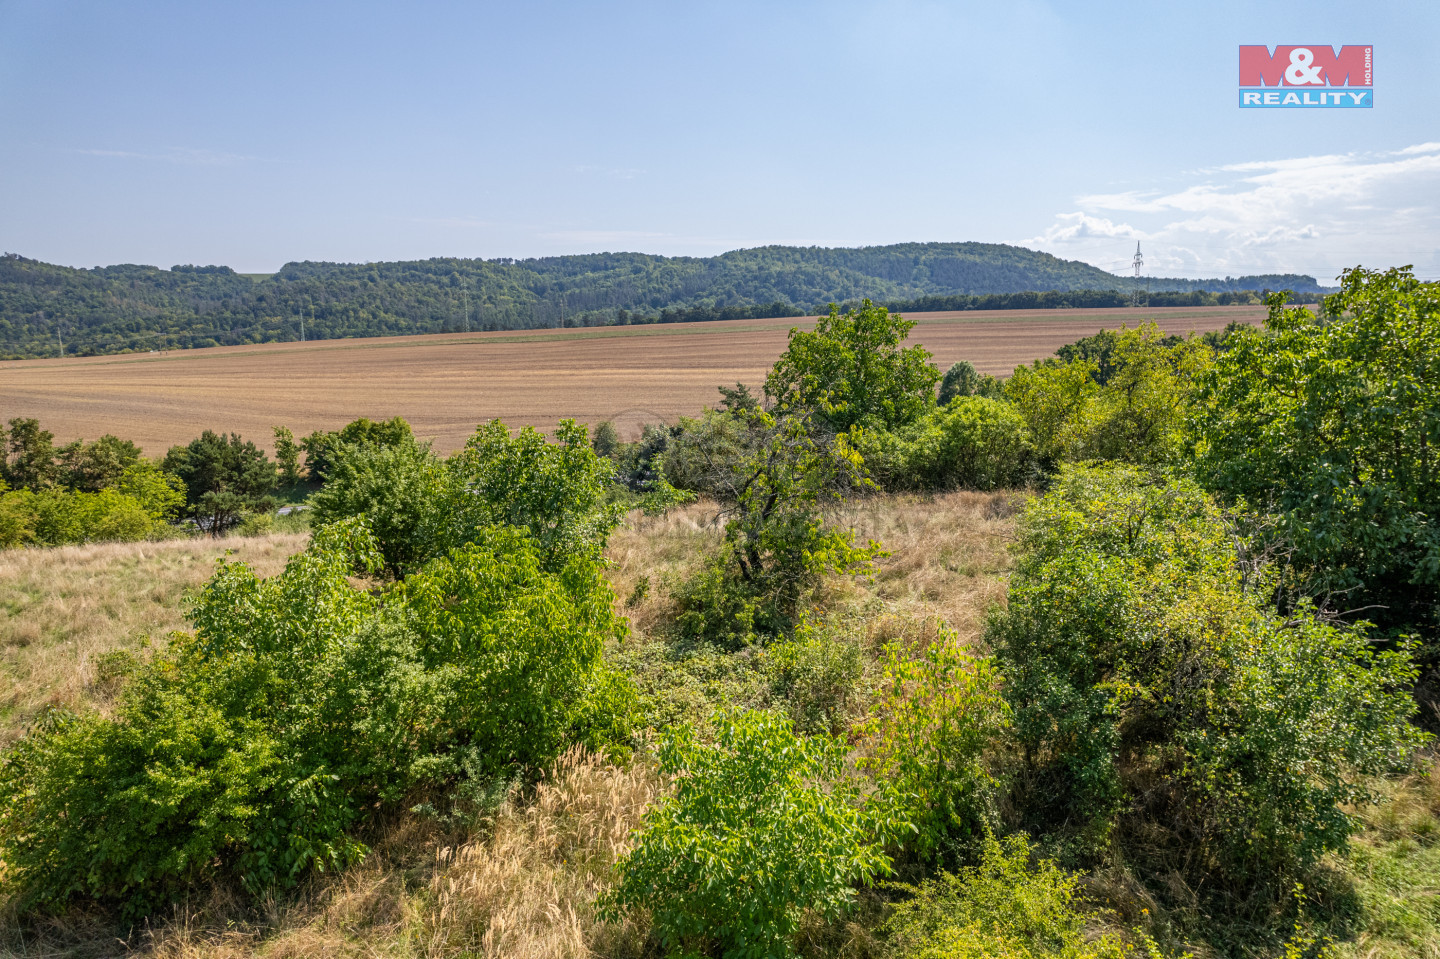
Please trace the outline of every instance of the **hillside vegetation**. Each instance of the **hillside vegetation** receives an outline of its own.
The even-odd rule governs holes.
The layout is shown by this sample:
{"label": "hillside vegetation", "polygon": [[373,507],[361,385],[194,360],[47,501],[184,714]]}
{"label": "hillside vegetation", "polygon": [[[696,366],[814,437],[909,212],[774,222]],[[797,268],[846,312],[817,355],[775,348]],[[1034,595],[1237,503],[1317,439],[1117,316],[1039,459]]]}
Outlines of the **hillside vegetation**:
{"label": "hillside vegetation", "polygon": [[823,312],[826,304],[869,299],[892,303],[929,297],[905,309],[1026,308],[1073,305],[1116,306],[1123,294],[1105,294],[1102,302],[1044,301],[1029,293],[1011,302],[988,295],[1044,291],[1172,290],[1181,292],[1286,289],[1313,294],[1320,290],[1310,276],[1254,276],[1209,281],[1120,278],[1083,263],[1013,246],[972,243],[924,243],[850,249],[763,247],[704,258],[607,253],[520,260],[433,259],[424,261],[362,264],[291,262],[271,277],[239,274],[224,266],[158,268],[133,264],[72,270],[8,254],[0,259],[0,358],[57,356],[62,340],[69,355],[297,340],[316,339],[442,332],[770,317]]}
{"label": "hillside vegetation", "polygon": [[[1354,956],[1434,959],[1440,938],[1440,793],[1433,750],[1440,657],[1439,490],[1432,456],[1440,418],[1440,292],[1404,271],[1352,271],[1317,313],[1272,297],[1265,326],[1181,339],[1149,325],[1090,336],[1000,382],[962,361],[941,372],[902,319],[868,302],[795,331],[761,387],[722,386],[714,407],[625,443],[614,428],[562,421],[551,435],[482,423],[461,450],[442,457],[397,420],[286,441],[281,468],[298,479],[301,449],[319,486],[307,503],[312,532],[277,572],[229,559],[183,604],[186,627],[146,646],[102,623],[89,646],[106,665],[95,682],[16,718],[0,764],[0,901],[9,949],[26,954],[270,955],[714,957],[718,959],[1125,959]],[[153,478],[214,530],[269,502],[275,467],[238,437],[212,434],[119,473]],[[64,468],[78,478],[116,444],[76,448]],[[30,656],[35,685],[70,675],[63,659]],[[34,480],[51,459],[10,459],[6,475]],[[19,424],[26,450],[40,448],[38,426]]]}

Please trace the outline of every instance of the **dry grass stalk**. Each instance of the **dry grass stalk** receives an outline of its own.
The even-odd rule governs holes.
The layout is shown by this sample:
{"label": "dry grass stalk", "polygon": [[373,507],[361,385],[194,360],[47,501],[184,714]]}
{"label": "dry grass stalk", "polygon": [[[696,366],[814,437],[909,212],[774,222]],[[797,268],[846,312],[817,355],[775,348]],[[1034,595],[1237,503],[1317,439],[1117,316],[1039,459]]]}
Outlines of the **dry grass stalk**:
{"label": "dry grass stalk", "polygon": [[553,775],[538,786],[533,800],[527,804],[506,803],[497,815],[489,838],[437,849],[423,936],[424,955],[438,957],[465,951],[491,959],[566,959],[570,957],[639,955],[644,947],[644,930],[631,926],[616,928],[597,924],[592,909],[596,896],[611,883],[615,861],[628,850],[632,831],[663,785],[657,775],[643,762],[622,770],[573,749],[560,760]]}
{"label": "dry grass stalk", "polygon": [[210,578],[215,560],[229,552],[267,577],[279,571],[289,556],[303,547],[305,534],[274,534],[248,538],[196,539],[0,551],[0,748],[15,738],[35,711],[45,704],[76,705],[92,696],[98,676],[96,666],[102,655],[118,649],[138,650],[147,638],[161,643],[170,631],[185,628],[183,598]]}

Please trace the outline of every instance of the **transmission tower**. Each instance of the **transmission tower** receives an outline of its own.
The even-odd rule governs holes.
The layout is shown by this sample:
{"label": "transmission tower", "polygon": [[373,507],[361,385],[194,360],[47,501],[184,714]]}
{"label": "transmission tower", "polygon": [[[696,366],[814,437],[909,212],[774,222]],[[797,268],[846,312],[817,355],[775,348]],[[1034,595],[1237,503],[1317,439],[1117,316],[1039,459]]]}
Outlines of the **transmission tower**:
{"label": "transmission tower", "polygon": [[[1140,307],[1148,302],[1148,280],[1147,282],[1147,294],[1142,296],[1138,283],[1132,291],[1131,298],[1132,307]],[[1132,261],[1135,276],[1138,281],[1142,273],[1143,259],[1139,241],[1137,241],[1137,249]]]}

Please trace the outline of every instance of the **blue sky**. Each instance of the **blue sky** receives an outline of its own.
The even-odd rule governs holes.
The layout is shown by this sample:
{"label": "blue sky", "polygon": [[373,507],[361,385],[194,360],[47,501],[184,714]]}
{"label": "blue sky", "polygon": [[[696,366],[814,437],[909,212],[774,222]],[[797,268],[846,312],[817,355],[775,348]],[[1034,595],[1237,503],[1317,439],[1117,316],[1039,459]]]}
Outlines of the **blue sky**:
{"label": "blue sky", "polygon": [[[1331,279],[1343,266],[1414,263],[1422,276],[1440,278],[1440,4],[1292,2],[678,3],[84,3],[0,1],[0,249],[66,265],[224,263],[246,272],[272,271],[291,259],[362,261],[440,256],[516,257],[610,250],[699,255],[771,243],[847,246],[936,239],[1019,243],[1122,271],[1140,240],[1151,274],[1204,276],[1285,270]],[[1283,111],[1236,108],[1238,44],[1374,44],[1376,108],[1369,110]]]}

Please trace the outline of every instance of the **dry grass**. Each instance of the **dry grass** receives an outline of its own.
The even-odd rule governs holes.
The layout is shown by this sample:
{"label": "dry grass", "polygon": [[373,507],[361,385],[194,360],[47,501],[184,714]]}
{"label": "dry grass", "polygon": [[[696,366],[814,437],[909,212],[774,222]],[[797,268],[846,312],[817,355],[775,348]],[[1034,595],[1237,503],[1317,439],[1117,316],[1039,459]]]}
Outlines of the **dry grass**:
{"label": "dry grass", "polygon": [[881,561],[869,591],[911,618],[940,620],[956,631],[965,642],[978,641],[989,608],[1004,601],[1016,519],[1026,500],[1025,494],[1013,490],[992,493],[960,492],[930,496],[878,496],[854,504],[839,518],[863,539],[875,539],[890,553]]}
{"label": "dry grass", "polygon": [[183,599],[209,579],[216,559],[227,554],[251,564],[261,576],[278,572],[288,557],[303,546],[303,534],[277,534],[251,538],[197,539],[0,551],[0,747],[14,738],[27,720],[45,703],[74,705],[95,695],[101,658],[113,650],[138,650],[147,640],[162,641],[170,631],[184,628]]}
{"label": "dry grass", "polygon": [[[786,344],[789,328],[810,323],[804,317],[518,333],[458,334],[271,344],[149,354],[20,361],[0,364],[0,406],[11,416],[35,417],[62,442],[110,433],[133,440],[154,456],[209,429],[235,431],[268,447],[273,425],[284,423],[299,436],[316,429],[335,429],[359,415],[379,419],[400,415],[444,452],[458,448],[480,423],[497,417],[512,425],[547,429],[566,416],[591,424],[612,418],[632,434],[641,422],[673,421],[717,400],[716,383],[759,383]],[[965,358],[982,372],[1001,375],[1102,328],[1154,320],[1169,333],[1217,330],[1232,321],[1259,322],[1264,307],[1214,307],[979,312],[911,314],[917,325],[910,337],[928,348],[942,369]]]}
{"label": "dry grass", "polygon": [[580,959],[597,955],[622,959],[647,955],[646,930],[633,924],[601,924],[594,917],[595,897],[610,885],[616,860],[624,853],[646,807],[666,786],[645,762],[621,769],[573,749],[529,795],[505,800],[486,827],[456,841],[429,819],[407,812],[383,828],[367,861],[339,876],[316,880],[288,900],[247,904],[226,890],[214,891],[206,902],[181,904],[167,921],[134,931],[121,941],[100,922],[73,917],[10,939],[0,933],[0,954],[22,958],[128,955],[168,959],[301,959],[305,957],[389,957],[409,959],[473,956],[488,959]]}

